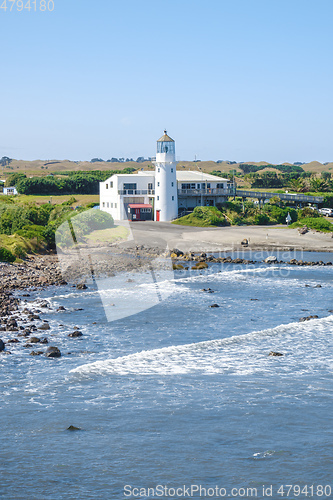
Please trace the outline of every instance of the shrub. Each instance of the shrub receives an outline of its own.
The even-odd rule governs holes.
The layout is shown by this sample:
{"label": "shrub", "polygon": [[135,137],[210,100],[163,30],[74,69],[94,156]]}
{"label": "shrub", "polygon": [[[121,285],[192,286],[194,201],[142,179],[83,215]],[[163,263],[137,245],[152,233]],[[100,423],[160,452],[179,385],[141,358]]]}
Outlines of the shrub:
{"label": "shrub", "polygon": [[298,219],[304,218],[305,217],[316,218],[320,217],[320,214],[315,210],[310,209],[312,208],[306,207],[298,211]]}
{"label": "shrub", "polygon": [[254,222],[255,225],[266,225],[270,223],[271,222],[270,218],[267,214],[263,213],[259,213],[255,215]]}
{"label": "shrub", "polygon": [[331,223],[326,219],[322,217],[316,218],[310,217],[306,217],[300,219],[296,222],[290,225],[289,227],[294,228],[301,227],[305,225],[310,228],[318,231],[325,232],[333,232],[333,224]]}
{"label": "shrub", "polygon": [[15,256],[8,250],[6,248],[0,247],[0,261],[3,262],[7,262],[11,263],[15,261]]}
{"label": "shrub", "polygon": [[12,254],[17,258],[23,259],[26,255],[26,252],[24,248],[20,245],[16,243],[12,246]]}

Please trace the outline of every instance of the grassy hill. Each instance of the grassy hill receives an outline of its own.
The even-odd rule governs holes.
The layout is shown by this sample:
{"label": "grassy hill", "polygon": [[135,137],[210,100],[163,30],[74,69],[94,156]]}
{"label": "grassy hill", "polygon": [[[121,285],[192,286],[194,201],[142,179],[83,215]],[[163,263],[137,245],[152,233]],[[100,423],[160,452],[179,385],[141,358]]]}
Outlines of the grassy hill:
{"label": "grassy hill", "polygon": [[[18,160],[13,159],[8,166],[0,166],[0,179],[4,179],[12,173],[21,172],[29,176],[43,176],[60,173],[66,171],[83,171],[106,170],[122,170],[128,167],[137,169],[152,170],[154,169],[153,163],[147,161],[142,163],[132,162],[99,162],[60,160],[36,160],[32,161]],[[196,170],[201,169],[205,172],[209,173],[216,170],[226,174],[234,170],[236,174],[242,172],[239,163],[231,164],[225,161],[219,163],[212,161],[182,161],[178,162],[177,169],[192,170]],[[333,171],[333,162],[325,165],[313,160],[312,162],[302,165],[303,170],[319,173],[325,171]],[[267,170],[276,171],[269,163],[263,161],[261,162],[245,162],[254,165],[268,165]],[[290,163],[285,162],[284,165],[290,165]]]}

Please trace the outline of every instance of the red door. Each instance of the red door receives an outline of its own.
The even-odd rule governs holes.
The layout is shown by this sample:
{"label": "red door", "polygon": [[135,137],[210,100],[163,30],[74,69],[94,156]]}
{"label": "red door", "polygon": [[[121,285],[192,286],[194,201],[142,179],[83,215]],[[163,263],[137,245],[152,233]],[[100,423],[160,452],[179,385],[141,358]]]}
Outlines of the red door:
{"label": "red door", "polygon": [[136,220],[140,220],[140,208],[135,208],[135,210]]}
{"label": "red door", "polygon": [[156,210],[156,221],[160,221],[160,210]]}

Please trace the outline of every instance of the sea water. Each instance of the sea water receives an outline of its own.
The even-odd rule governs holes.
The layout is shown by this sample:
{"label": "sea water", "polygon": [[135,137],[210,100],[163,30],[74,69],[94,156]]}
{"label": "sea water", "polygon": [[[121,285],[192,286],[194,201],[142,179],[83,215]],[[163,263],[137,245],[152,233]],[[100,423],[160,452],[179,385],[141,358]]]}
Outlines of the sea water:
{"label": "sea water", "polygon": [[[226,496],[237,498],[333,498],[333,317],[332,288],[333,266],[300,267],[282,264],[268,266],[258,262],[254,265],[213,264],[205,271],[175,271],[173,279],[161,284],[166,289],[172,285],[172,290],[161,303],[132,316],[133,296],[127,304],[128,316],[116,321],[108,321],[98,289],[90,287],[85,291],[78,291],[69,285],[32,293],[25,306],[38,308],[40,299],[46,299],[50,307],[40,315],[49,321],[51,329],[47,334],[50,344],[60,346],[62,353],[60,360],[29,356],[29,350],[11,344],[11,355],[0,355],[0,414],[1,434],[0,457],[0,498],[11,500],[158,498],[219,498]],[[304,260],[332,260],[332,255],[311,253]],[[67,336],[77,326],[84,336],[76,340]],[[318,318],[299,323],[299,318],[317,314]],[[73,433],[66,429],[71,425],[82,429]],[[67,309],[63,313],[55,312],[61,304]],[[269,356],[270,351],[280,352],[284,356]],[[209,287],[214,293],[201,291]]]}

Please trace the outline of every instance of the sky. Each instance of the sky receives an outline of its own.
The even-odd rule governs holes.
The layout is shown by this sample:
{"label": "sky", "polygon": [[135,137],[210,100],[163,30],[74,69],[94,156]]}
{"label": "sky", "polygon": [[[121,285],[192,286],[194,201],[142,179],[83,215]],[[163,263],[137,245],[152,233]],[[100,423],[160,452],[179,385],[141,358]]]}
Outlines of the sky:
{"label": "sky", "polygon": [[21,0],[0,0],[1,77],[0,82],[0,155],[23,160],[48,159],[88,160],[95,158],[155,156],[156,142],[165,128],[176,143],[176,156],[180,160],[216,160],[286,162],[333,161],[332,125],[333,115],[332,87],[333,77],[333,0],[170,0],[163,2],[155,0],[70,0],[36,1],[36,12],[33,2],[20,12]]}

